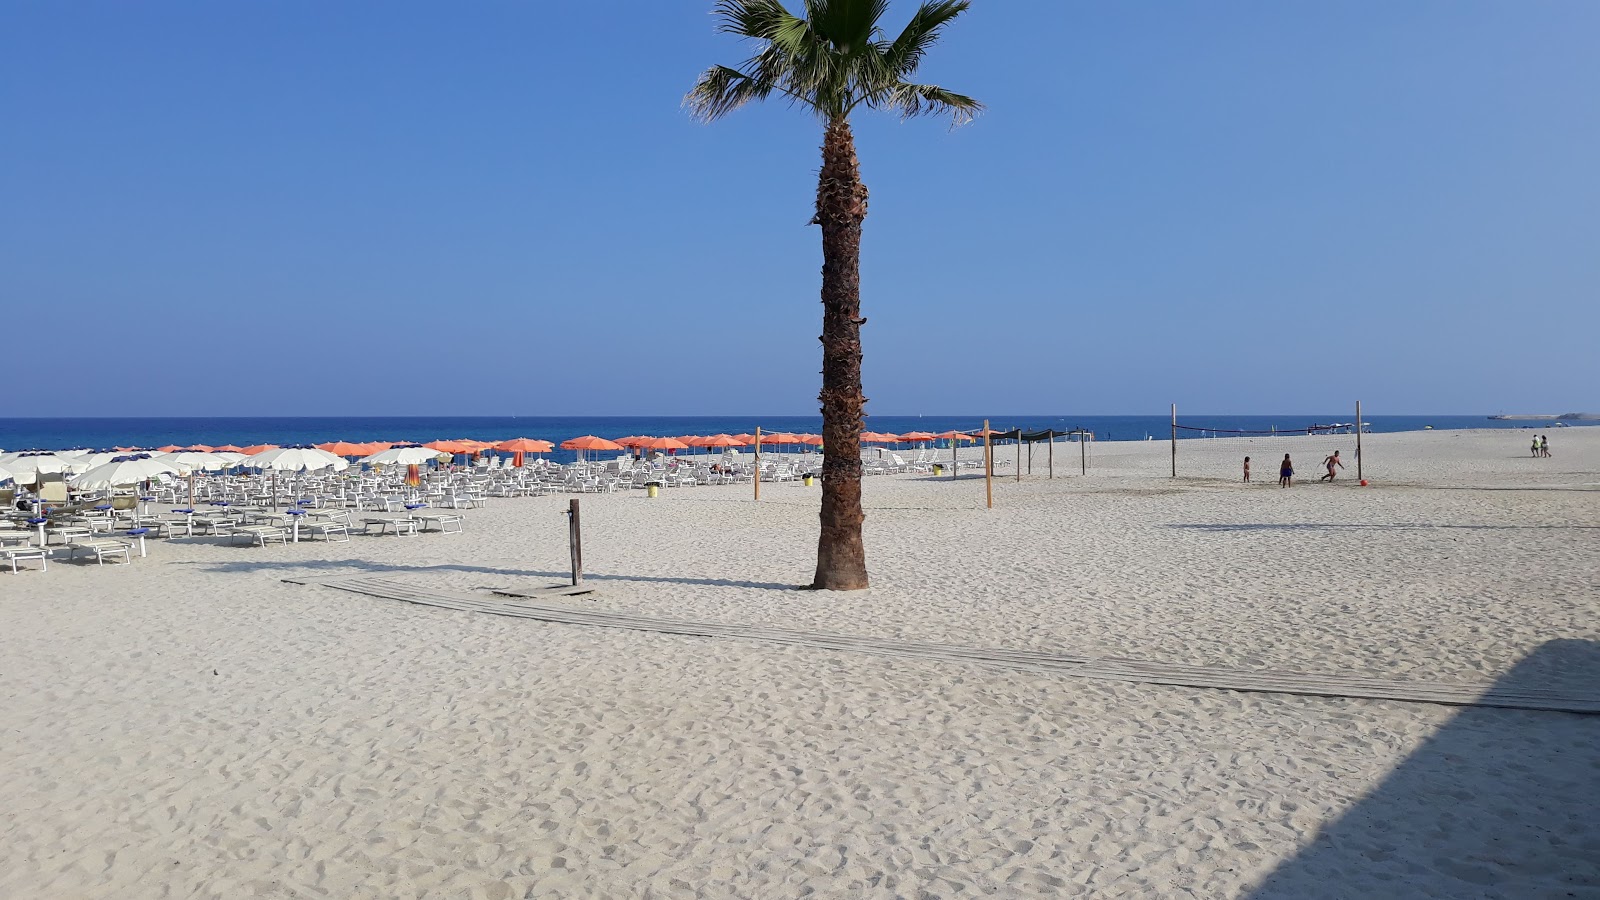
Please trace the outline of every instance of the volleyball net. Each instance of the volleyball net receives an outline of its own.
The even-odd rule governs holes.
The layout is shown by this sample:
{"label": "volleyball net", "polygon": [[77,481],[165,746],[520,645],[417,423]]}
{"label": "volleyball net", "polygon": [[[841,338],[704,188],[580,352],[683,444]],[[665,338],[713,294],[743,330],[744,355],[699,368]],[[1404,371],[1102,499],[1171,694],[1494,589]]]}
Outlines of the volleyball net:
{"label": "volleyball net", "polygon": [[1275,428],[1265,431],[1218,428],[1192,420],[1172,425],[1173,438],[1169,440],[1172,472],[1177,476],[1242,481],[1245,461],[1249,460],[1252,480],[1277,481],[1281,464],[1287,458],[1291,463],[1297,478],[1321,477],[1326,471],[1323,461],[1337,453],[1343,468],[1336,469],[1339,477],[1356,477],[1360,441],[1355,423],[1338,423],[1287,429]]}

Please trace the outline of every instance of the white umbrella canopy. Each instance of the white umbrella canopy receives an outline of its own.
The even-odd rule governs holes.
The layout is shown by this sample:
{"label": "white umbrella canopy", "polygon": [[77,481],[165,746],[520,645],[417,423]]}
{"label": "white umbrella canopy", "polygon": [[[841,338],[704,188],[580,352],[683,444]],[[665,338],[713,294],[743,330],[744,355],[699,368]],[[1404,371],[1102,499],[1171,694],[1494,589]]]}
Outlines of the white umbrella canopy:
{"label": "white umbrella canopy", "polygon": [[336,471],[343,471],[349,467],[349,462],[333,454],[314,447],[286,447],[265,451],[247,459],[242,464],[255,468],[280,471],[310,471],[330,468]]}
{"label": "white umbrella canopy", "polygon": [[31,484],[37,481],[37,473],[80,473],[90,468],[86,461],[79,457],[44,451],[35,451],[7,454],[1,461],[13,474],[18,483]]}
{"label": "white umbrella canopy", "polygon": [[75,459],[81,459],[90,469],[110,462],[118,457],[129,455],[129,451],[84,451],[75,455]]}
{"label": "white umbrella canopy", "polygon": [[441,452],[430,448],[416,446],[409,447],[394,447],[365,458],[364,462],[375,465],[391,464],[396,465],[404,465],[423,464],[440,456]]}
{"label": "white umbrella canopy", "polygon": [[13,479],[14,475],[10,470],[3,465],[0,465],[0,482],[2,482]]}
{"label": "white umbrella canopy", "polygon": [[162,474],[182,474],[177,468],[161,460],[142,454],[123,456],[74,477],[68,482],[74,487],[81,490],[97,490],[138,484]]}
{"label": "white umbrella canopy", "polygon": [[180,451],[161,455],[154,457],[186,473],[191,470],[206,471],[219,471],[235,466],[234,457],[243,458],[241,454],[203,452],[199,451]]}

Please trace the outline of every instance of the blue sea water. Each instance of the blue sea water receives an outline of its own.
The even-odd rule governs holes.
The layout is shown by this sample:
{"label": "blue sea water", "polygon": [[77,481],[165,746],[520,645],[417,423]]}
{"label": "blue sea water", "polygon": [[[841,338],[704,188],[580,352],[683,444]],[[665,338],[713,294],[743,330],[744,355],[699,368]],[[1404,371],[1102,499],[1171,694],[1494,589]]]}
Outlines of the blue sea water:
{"label": "blue sea water", "polygon": [[[818,416],[775,416],[631,417],[370,417],[266,418],[0,418],[0,448],[7,450],[208,444],[304,444],[334,441],[415,441],[466,438],[495,441],[528,436],[556,442],[588,433],[610,438],[636,434],[676,436],[689,434],[746,433],[759,426],[765,431],[818,432],[822,424]],[[1086,429],[1102,440],[1166,439],[1171,432],[1168,416],[1084,416],[1037,414],[989,417],[996,430]],[[1352,411],[1341,414],[1246,416],[1180,416],[1180,424],[1203,429],[1260,431],[1302,429],[1310,425],[1352,421]],[[1552,427],[1552,422],[1491,421],[1485,416],[1365,416],[1374,433],[1433,429]],[[982,427],[983,416],[934,415],[926,416],[870,416],[867,428],[887,432],[973,430]],[[1200,437],[1201,432],[1181,432],[1179,437]]]}

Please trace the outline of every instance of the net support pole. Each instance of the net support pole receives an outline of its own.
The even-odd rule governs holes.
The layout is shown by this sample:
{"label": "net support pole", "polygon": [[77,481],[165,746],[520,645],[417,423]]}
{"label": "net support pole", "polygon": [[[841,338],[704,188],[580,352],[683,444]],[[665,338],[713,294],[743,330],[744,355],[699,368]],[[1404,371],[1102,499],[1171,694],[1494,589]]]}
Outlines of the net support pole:
{"label": "net support pole", "polygon": [[1047,449],[1047,455],[1048,477],[1053,480],[1053,456],[1054,432],[1050,436],[1049,445]]}
{"label": "net support pole", "polygon": [[1356,422],[1357,434],[1356,451],[1357,475],[1358,482],[1362,480],[1362,436],[1363,424],[1361,416],[1361,403],[1358,399],[1356,402]]}
{"label": "net support pole", "polygon": [[760,463],[761,441],[761,429],[758,425],[755,430],[755,440],[753,480],[754,499],[758,501],[760,497]]}
{"label": "net support pole", "polygon": [[1022,445],[1021,432],[1019,428],[1017,434],[1018,434],[1016,450],[1016,460],[1015,481],[1020,483],[1021,470],[1022,466],[1021,451]]}
{"label": "net support pole", "polygon": [[1086,475],[1086,446],[1085,448],[1086,435],[1080,430],[1078,441],[1080,444],[1080,475]]}
{"label": "net support pole", "polygon": [[992,482],[993,468],[989,421],[984,419],[983,429],[986,494],[986,507],[992,509],[993,503]]}
{"label": "net support pole", "polygon": [[957,477],[958,467],[958,454],[957,447],[959,439],[953,436],[949,439],[952,452],[951,475],[953,481]]}
{"label": "net support pole", "polygon": [[1171,461],[1172,477],[1177,477],[1177,452],[1176,431],[1177,427],[1176,414],[1176,406],[1174,403],[1171,408]]}

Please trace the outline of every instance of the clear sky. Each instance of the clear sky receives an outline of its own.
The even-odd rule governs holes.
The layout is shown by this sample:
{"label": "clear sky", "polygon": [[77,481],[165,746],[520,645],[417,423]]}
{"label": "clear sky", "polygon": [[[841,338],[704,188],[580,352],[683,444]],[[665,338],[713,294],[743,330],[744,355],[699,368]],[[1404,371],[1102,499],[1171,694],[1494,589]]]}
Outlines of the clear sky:
{"label": "clear sky", "polygon": [[[747,48],[712,29],[711,0],[587,2],[0,2],[0,299],[11,343],[3,415],[813,414],[819,372],[819,236],[810,219],[820,134],[818,122],[780,103],[747,108],[712,126],[690,121],[679,101],[704,66],[741,60]],[[1589,0],[1150,3],[978,0],[924,63],[925,78],[979,97],[990,109],[971,126],[858,114],[855,130],[872,204],[862,252],[867,394],[879,415],[1011,411],[1112,414],[1185,410],[1244,414],[1341,410],[1361,398],[1373,414],[1600,411],[1600,4]],[[897,29],[914,7],[894,0],[887,20]]]}

